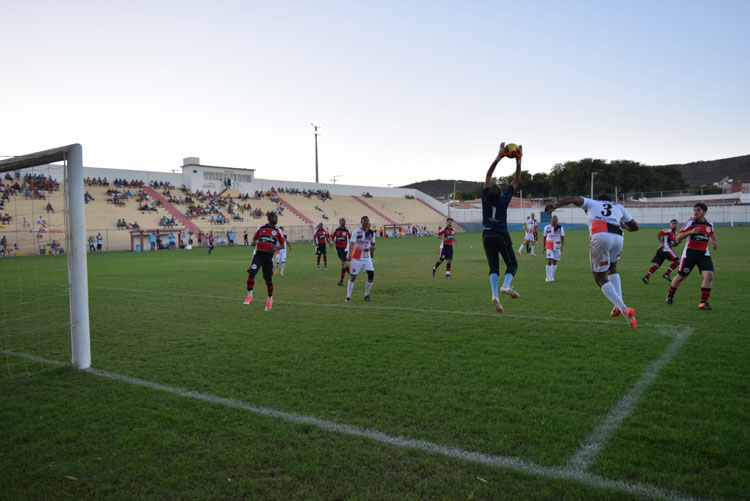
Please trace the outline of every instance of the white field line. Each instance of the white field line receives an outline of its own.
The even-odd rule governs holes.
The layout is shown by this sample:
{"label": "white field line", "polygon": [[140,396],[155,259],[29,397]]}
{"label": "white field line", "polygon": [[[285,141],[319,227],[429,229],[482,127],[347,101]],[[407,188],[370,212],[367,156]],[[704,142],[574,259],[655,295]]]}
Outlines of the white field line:
{"label": "white field line", "polygon": [[[546,478],[568,480],[599,488],[620,491],[640,497],[672,500],[689,501],[696,499],[677,492],[665,490],[654,486],[609,479],[582,471],[539,465],[516,457],[491,455],[427,441],[389,434],[378,431],[316,418],[311,416],[281,411],[230,398],[165,385],[115,373],[100,369],[90,368],[85,372],[98,376],[195,400],[208,402],[242,410],[292,423],[309,425],[328,431],[345,435],[363,437],[391,446],[418,450],[460,460],[498,467]],[[63,363],[9,350],[0,350],[4,354],[27,358],[60,366],[67,365]]]}
{"label": "white field line", "polygon": [[[615,325],[621,321],[578,318],[568,318],[556,316],[528,315],[473,311],[468,311],[441,309],[431,309],[411,307],[367,305],[358,305],[343,303],[322,303],[279,300],[275,299],[274,304],[317,307],[325,307],[341,309],[366,309],[370,310],[457,315],[491,317],[499,319],[506,318],[513,318],[546,321]],[[89,289],[109,290],[107,291],[162,295],[206,299],[229,300],[240,302],[244,299],[244,295],[231,296],[176,292],[156,290],[99,286],[90,286]],[[662,329],[676,329],[687,326],[668,324],[643,323],[638,326]],[[669,337],[673,337],[674,333],[664,330]],[[491,306],[488,301],[488,310]]]}
{"label": "white field line", "polygon": [[581,447],[570,460],[563,470],[570,473],[579,472],[586,472],[595,460],[598,454],[606,445],[614,432],[621,426],[624,421],[634,410],[638,401],[647,387],[651,384],[661,370],[675,355],[680,348],[687,340],[693,331],[693,327],[688,327],[679,332],[658,359],[653,362],[644,372],[636,383],[608,413],[606,417],[595,427],[582,443]]}

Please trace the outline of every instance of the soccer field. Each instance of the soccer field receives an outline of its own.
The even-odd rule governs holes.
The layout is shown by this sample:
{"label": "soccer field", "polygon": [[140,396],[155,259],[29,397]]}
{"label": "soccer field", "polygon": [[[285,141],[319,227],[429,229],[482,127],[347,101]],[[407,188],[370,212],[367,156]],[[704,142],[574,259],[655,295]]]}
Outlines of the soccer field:
{"label": "soccer field", "polygon": [[[275,275],[274,310],[264,313],[265,284],[258,274],[254,304],[243,306],[251,247],[217,248],[210,257],[205,250],[90,255],[88,260],[93,370],[77,372],[69,368],[69,334],[60,319],[67,318],[64,258],[34,257],[0,260],[3,317],[2,350],[6,376],[0,381],[0,419],[2,423],[0,498],[12,499],[115,497],[291,499],[517,499],[746,498],[750,492],[750,341],[744,319],[750,299],[750,227],[717,227],[718,251],[712,251],[716,273],[710,311],[699,310],[700,278],[695,272],[679,288],[673,306],[666,305],[665,264],[646,285],[641,281],[657,246],[654,227],[627,234],[620,269],[625,302],[636,309],[639,327],[632,331],[623,318],[609,319],[611,305],[595,285],[588,265],[588,235],[584,230],[569,230],[554,284],[545,282],[545,259],[522,256],[514,286],[521,298],[502,297],[505,314],[494,313],[480,234],[458,234],[451,280],[444,279],[445,264],[431,277],[440,242],[436,238],[378,239],[371,304],[362,301],[365,276],[357,278],[351,304],[344,303],[345,287],[337,287],[340,269],[334,250],[329,250],[329,270],[317,270],[311,245],[293,243],[284,276]],[[518,247],[521,233],[511,235]]]}

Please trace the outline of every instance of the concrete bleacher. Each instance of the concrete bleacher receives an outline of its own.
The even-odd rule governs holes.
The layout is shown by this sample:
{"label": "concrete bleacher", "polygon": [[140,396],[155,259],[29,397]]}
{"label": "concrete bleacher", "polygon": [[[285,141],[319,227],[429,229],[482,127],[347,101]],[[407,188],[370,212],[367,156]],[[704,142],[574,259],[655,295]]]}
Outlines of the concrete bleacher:
{"label": "concrete bleacher", "polygon": [[[383,218],[368,208],[359,203],[350,196],[339,195],[324,201],[315,196],[308,198],[300,194],[281,193],[279,196],[305,215],[316,224],[322,222],[327,228],[338,227],[338,220],[342,217],[346,219],[349,226],[357,225],[362,216],[368,216],[372,225],[379,227],[387,223]],[[315,209],[316,204],[322,210]],[[327,216],[327,220],[323,218],[323,214]]]}
{"label": "concrete bleacher", "polygon": [[416,199],[377,197],[363,198],[364,201],[378,210],[396,223],[403,224],[436,225],[442,225],[445,221],[445,216],[427,206]]}

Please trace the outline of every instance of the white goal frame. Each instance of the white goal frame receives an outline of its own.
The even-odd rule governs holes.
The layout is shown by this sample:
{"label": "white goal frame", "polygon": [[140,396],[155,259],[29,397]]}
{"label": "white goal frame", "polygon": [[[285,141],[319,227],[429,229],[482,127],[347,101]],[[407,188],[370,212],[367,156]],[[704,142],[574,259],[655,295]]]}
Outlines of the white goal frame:
{"label": "white goal frame", "polygon": [[88,369],[91,364],[89,307],[88,298],[86,233],[82,153],[82,146],[78,143],[24,155],[0,161],[0,173],[62,161],[67,162],[66,182],[65,182],[67,213],[67,225],[66,230],[70,245],[68,256],[68,278],[70,311],[71,359],[73,367],[80,370]]}

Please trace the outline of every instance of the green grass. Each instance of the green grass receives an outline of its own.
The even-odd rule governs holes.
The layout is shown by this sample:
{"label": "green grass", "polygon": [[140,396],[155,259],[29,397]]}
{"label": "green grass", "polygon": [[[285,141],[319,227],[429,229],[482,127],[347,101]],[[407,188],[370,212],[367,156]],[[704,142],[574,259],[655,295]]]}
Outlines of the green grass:
{"label": "green grass", "polygon": [[[750,297],[747,245],[750,227],[719,228],[712,312],[697,310],[701,280],[693,275],[684,282],[672,307],[663,303],[668,283],[656,275],[648,286],[640,282],[654,251],[654,229],[628,234],[620,268],[626,302],[637,309],[640,326],[633,332],[622,319],[609,319],[610,305],[593,282],[588,266],[586,232],[570,230],[554,284],[544,283],[544,259],[523,256],[514,286],[523,297],[503,300],[506,314],[493,313],[480,234],[459,234],[451,280],[429,276],[437,255],[437,239],[378,240],[373,303],[363,303],[364,276],[357,280],[352,304],[345,305],[334,252],[328,271],[316,270],[310,245],[293,245],[285,276],[277,276],[274,311],[263,312],[264,283],[258,279],[255,304],[242,306],[250,252],[247,248],[218,248],[211,257],[203,250],[136,254],[117,253],[88,256],[93,367],[115,373],[303,415],[477,452],[512,457],[550,467],[564,467],[591,431],[622,398],[686,325],[695,328],[687,342],[664,368],[592,464],[590,472],[605,478],[649,485],[691,496],[721,499],[744,498],[750,490],[750,383],[747,356],[750,346],[743,323]],[[0,419],[2,430],[0,497],[15,499],[59,497],[316,498],[376,499],[393,498],[487,499],[630,498],[619,491],[468,462],[348,436],[60,368],[4,354],[9,376],[0,382]],[[69,355],[64,288],[65,262],[50,256],[0,260],[4,320],[2,348],[67,362]]]}

